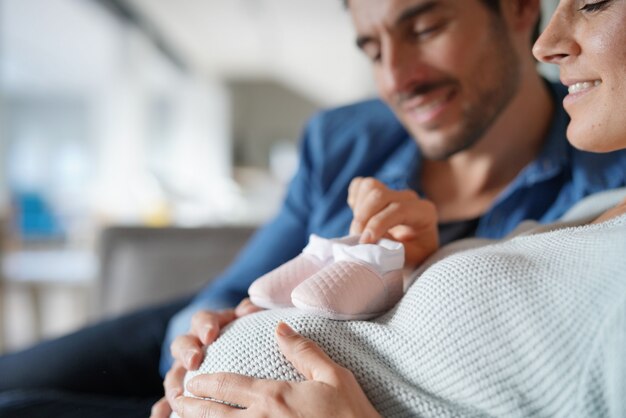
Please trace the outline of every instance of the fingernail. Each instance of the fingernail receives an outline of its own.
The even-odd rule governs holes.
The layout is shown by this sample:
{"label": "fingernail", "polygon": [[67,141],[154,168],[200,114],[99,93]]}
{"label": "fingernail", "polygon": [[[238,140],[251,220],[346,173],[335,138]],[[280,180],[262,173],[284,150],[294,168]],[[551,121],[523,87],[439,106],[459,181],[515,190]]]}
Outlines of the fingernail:
{"label": "fingernail", "polygon": [[213,326],[211,325],[205,325],[202,330],[203,342],[204,344],[208,344],[211,342],[210,339],[213,328]]}
{"label": "fingernail", "polygon": [[245,316],[245,315],[249,309],[250,310],[253,306],[251,301],[247,299],[241,303],[237,307],[235,313],[239,316]]}
{"label": "fingernail", "polygon": [[182,404],[183,400],[183,396],[182,395],[175,398],[174,397],[172,408],[173,410],[180,414],[182,411],[183,406]]}
{"label": "fingernail", "polygon": [[167,399],[172,401],[182,394],[182,390],[173,388],[170,388],[166,390],[166,397]]}
{"label": "fingernail", "polygon": [[290,326],[283,322],[279,322],[279,323],[276,330],[277,334],[287,337],[293,336],[297,334]]}
{"label": "fingernail", "polygon": [[185,365],[186,363],[188,369],[192,367],[193,366],[192,361],[193,363],[194,358],[197,354],[198,353],[194,350],[187,350],[184,356],[185,361]]}
{"label": "fingernail", "polygon": [[361,236],[360,242],[363,243],[367,243],[371,242],[372,236],[371,232],[365,230]]}

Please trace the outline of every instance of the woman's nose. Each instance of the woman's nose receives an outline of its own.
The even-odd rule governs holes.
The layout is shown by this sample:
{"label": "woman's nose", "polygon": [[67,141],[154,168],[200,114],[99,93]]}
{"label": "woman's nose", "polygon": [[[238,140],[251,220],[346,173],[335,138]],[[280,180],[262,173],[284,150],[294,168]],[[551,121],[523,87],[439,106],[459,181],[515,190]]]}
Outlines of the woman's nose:
{"label": "woman's nose", "polygon": [[574,37],[572,29],[572,20],[565,16],[565,11],[561,4],[556,10],[549,23],[538,39],[533,47],[532,51],[535,57],[542,62],[554,64],[559,64],[569,56],[576,55],[580,52],[580,48]]}

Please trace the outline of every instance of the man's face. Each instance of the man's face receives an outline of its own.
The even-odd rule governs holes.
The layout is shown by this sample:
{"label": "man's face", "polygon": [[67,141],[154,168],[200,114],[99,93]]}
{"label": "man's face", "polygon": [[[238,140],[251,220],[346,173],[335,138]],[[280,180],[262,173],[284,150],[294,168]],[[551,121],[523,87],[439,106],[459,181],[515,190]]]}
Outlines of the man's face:
{"label": "man's face", "polygon": [[349,7],[357,31],[357,44],[372,61],[376,83],[381,97],[392,109],[418,142],[425,156],[431,159],[444,159],[471,146],[478,141],[517,92],[520,81],[520,64],[503,18],[491,11],[479,0],[350,0]]}

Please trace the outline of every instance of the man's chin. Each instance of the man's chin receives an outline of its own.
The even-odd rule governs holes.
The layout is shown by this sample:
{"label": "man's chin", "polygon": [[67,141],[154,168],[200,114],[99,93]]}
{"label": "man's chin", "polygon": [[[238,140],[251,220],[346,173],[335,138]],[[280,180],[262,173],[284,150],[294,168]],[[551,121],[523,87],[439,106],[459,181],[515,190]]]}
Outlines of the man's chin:
{"label": "man's chin", "polygon": [[475,128],[466,124],[457,125],[453,126],[443,127],[436,129],[412,129],[411,133],[416,141],[424,158],[431,160],[445,160],[458,153],[466,150],[470,148],[480,140],[483,131]]}
{"label": "man's chin", "polygon": [[445,161],[453,155],[459,151],[437,148],[428,148],[420,147],[422,157],[425,159],[435,161]]}
{"label": "man's chin", "polygon": [[427,131],[422,130],[413,132],[412,134],[416,141],[424,158],[431,160],[444,160],[448,158],[463,149],[464,149],[464,146],[455,144],[458,137],[452,136],[439,132]]}

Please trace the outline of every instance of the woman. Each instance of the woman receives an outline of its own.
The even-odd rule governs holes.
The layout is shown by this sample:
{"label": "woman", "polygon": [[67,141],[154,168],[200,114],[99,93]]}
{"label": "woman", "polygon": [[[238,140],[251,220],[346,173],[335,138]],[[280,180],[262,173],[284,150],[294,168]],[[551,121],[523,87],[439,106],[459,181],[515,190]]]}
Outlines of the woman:
{"label": "woman", "polygon": [[[353,416],[363,417],[390,416],[626,416],[626,269],[626,202],[621,192],[595,197],[575,211],[578,222],[547,227],[525,226],[497,245],[468,239],[444,248],[416,273],[417,279],[394,310],[372,322],[336,322],[302,315],[292,310],[267,311],[238,320],[209,349],[200,373],[231,371],[257,377],[218,373],[192,378],[186,388],[196,396],[226,400],[226,404],[179,396],[175,391],[168,394],[178,413],[185,418],[197,416]],[[626,148],[626,2],[622,0],[561,0],[552,20],[534,48],[535,55],[543,61],[560,65],[562,82],[570,88],[564,104],[572,119],[567,132],[571,143],[582,149],[601,152]],[[278,351],[271,331],[280,318],[316,340],[319,347],[282,322],[276,330],[278,346],[291,365]],[[620,196],[622,200],[597,216],[589,207],[599,207]],[[181,376],[168,376],[168,387]]]}

